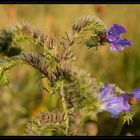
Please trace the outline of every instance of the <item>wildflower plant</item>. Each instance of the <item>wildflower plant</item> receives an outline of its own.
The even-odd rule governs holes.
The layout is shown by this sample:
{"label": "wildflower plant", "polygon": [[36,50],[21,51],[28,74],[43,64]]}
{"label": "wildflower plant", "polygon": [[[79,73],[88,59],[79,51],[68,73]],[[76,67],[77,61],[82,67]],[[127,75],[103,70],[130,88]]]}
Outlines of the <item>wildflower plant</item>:
{"label": "wildflower plant", "polygon": [[[126,30],[123,26],[116,24],[109,28],[107,28],[103,21],[96,17],[84,16],[86,17],[81,17],[75,21],[70,30],[70,31],[65,33],[62,37],[58,39],[53,36],[48,36],[45,29],[41,29],[41,28],[37,26],[33,27],[25,23],[8,26],[0,31],[0,50],[1,54],[0,73],[0,82],[2,86],[9,86],[8,76],[7,75],[11,69],[20,66],[30,66],[30,68],[34,68],[37,72],[41,74],[40,79],[43,83],[40,85],[35,85],[41,87],[42,91],[45,90],[47,94],[53,96],[57,95],[57,107],[51,111],[45,112],[41,112],[36,115],[27,123],[26,131],[26,135],[87,135],[83,126],[85,125],[87,119],[91,121],[98,121],[98,113],[105,111],[110,113],[113,118],[122,117],[124,123],[130,121],[135,114],[136,110],[136,103],[140,98],[140,89],[133,90],[131,93],[126,93],[114,84],[108,83],[98,82],[91,77],[89,73],[84,70],[79,69],[75,64],[76,59],[76,55],[72,51],[73,48],[79,46],[84,46],[88,48],[94,48],[98,49],[101,47],[105,47],[105,44],[109,44],[110,50],[117,51],[122,51],[127,46],[131,46],[132,42],[125,39],[120,39],[120,34],[126,32]],[[43,79],[47,80],[44,84]]]}

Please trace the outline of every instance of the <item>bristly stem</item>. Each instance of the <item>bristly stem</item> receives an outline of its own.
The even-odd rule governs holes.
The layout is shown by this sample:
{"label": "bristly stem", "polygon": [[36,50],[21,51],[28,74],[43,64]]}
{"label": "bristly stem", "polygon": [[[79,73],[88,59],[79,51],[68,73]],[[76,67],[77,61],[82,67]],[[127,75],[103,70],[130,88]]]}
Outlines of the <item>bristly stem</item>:
{"label": "bristly stem", "polygon": [[66,120],[66,134],[68,134],[69,124],[69,120],[68,111],[65,99],[64,94],[63,85],[64,87],[63,83],[64,84],[62,80],[61,85],[60,89],[61,87],[60,92],[60,98],[61,96],[63,110],[65,114]]}
{"label": "bristly stem", "polygon": [[119,136],[123,127],[123,120],[121,116],[118,121],[117,127],[114,132],[114,136]]}

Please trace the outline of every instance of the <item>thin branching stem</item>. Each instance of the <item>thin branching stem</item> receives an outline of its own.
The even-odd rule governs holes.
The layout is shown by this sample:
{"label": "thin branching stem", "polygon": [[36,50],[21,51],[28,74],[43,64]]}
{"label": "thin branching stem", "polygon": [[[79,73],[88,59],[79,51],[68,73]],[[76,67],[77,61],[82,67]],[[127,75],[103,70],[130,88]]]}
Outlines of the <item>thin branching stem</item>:
{"label": "thin branching stem", "polygon": [[123,120],[121,116],[118,121],[117,127],[116,128],[114,132],[114,136],[119,136],[123,127]]}
{"label": "thin branching stem", "polygon": [[61,87],[60,92],[60,98],[61,96],[63,110],[65,114],[66,118],[66,134],[68,134],[69,124],[69,120],[68,111],[65,99],[64,94],[64,89],[63,91],[64,84],[62,80],[61,85],[60,89]]}

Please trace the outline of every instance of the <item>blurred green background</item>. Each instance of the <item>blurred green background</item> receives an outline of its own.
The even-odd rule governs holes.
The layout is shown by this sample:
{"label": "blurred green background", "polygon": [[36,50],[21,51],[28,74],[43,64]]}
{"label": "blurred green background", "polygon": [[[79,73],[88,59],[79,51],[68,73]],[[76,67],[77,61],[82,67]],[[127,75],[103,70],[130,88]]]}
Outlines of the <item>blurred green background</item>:
{"label": "blurred green background", "polygon": [[[100,48],[96,53],[94,49],[88,49],[84,47],[80,48],[81,47],[74,48],[74,50],[77,55],[77,59],[76,64],[81,68],[86,69],[94,77],[105,82],[110,82],[115,83],[121,88],[125,91],[129,92],[135,88],[140,87],[140,29],[139,25],[140,19],[140,5],[112,4],[105,5],[103,4],[81,4],[83,5],[75,4],[61,4],[57,5],[53,4],[44,5],[38,4],[27,4],[17,5],[8,4],[6,5],[0,5],[0,28],[6,27],[8,25],[20,22],[27,22],[33,25],[38,25],[47,28],[48,35],[54,34],[58,38],[64,34],[64,32],[69,30],[72,24],[77,17],[87,15],[96,16],[102,19],[107,26],[108,27],[115,23],[121,24],[126,27],[127,33],[122,36],[127,38],[133,42],[133,46],[129,48],[126,48],[124,52],[120,53],[114,52],[110,53],[108,46]],[[1,88],[0,91],[0,111],[1,109],[0,118],[0,135],[24,135],[24,131],[25,125],[30,117],[39,111],[44,111],[51,107],[52,110],[55,104],[50,101],[54,99],[49,100],[45,94],[42,95],[40,89],[39,89],[37,80],[35,76],[36,72],[27,68],[18,68],[13,70],[9,76],[11,81],[11,87]],[[99,119],[97,124],[99,129],[98,135],[112,135],[114,134],[113,130],[117,127],[118,121],[117,119],[113,119],[104,113],[99,115]],[[127,124],[120,130],[119,135],[127,135],[127,133],[131,133],[134,135],[140,135],[140,112],[139,110],[137,114],[134,118],[134,121],[128,126]],[[140,110],[140,104],[138,108]]]}

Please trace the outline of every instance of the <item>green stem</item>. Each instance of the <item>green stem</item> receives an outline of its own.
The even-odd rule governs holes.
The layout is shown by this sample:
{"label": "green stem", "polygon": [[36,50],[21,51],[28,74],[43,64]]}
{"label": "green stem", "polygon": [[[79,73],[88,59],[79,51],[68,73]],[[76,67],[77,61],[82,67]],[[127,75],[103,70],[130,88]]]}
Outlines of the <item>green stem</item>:
{"label": "green stem", "polygon": [[123,121],[121,116],[118,121],[117,127],[114,132],[114,136],[119,136],[121,131],[123,127]]}
{"label": "green stem", "polygon": [[69,122],[68,110],[67,107],[64,95],[63,85],[63,81],[62,80],[61,85],[60,95],[61,97],[63,110],[65,114],[66,118],[66,134],[68,134]]}

